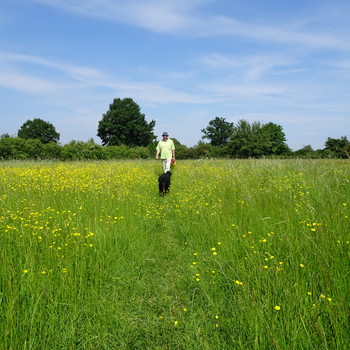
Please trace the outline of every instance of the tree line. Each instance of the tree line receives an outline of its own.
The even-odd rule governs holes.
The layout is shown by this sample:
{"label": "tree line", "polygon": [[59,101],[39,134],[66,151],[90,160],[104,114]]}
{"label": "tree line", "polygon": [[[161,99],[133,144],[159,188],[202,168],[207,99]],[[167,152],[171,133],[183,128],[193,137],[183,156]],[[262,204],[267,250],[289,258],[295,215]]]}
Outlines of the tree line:
{"label": "tree line", "polygon": [[[115,98],[98,123],[97,135],[101,140],[103,146],[96,144],[92,138],[86,142],[74,140],[64,145],[59,144],[60,135],[52,124],[39,118],[28,120],[22,125],[14,137],[4,133],[0,138],[0,159],[4,160],[13,159],[54,159],[58,160],[141,159],[153,158],[157,142],[154,133],[155,121],[147,122],[138,105],[130,98]],[[228,122],[225,118],[217,117],[210,121],[207,127],[201,130],[203,136],[196,146],[190,147],[181,144],[176,138],[172,138],[175,144],[177,159],[220,158],[257,158],[266,157],[287,158],[291,157],[314,158],[350,158],[350,143],[346,136],[336,139],[330,137],[326,140],[324,149],[314,150],[309,144],[296,151],[292,151],[287,144],[285,135],[282,126],[271,122],[266,124],[257,121],[250,123],[242,118],[236,124]]]}

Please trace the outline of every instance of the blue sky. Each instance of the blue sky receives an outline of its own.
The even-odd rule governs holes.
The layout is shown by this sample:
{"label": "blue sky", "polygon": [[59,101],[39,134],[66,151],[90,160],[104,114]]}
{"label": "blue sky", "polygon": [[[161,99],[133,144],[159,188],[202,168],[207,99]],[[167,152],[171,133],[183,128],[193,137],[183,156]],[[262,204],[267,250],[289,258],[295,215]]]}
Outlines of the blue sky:
{"label": "blue sky", "polygon": [[187,146],[196,145],[203,135],[201,131],[214,117],[222,117],[234,123],[241,119],[265,123],[272,122],[282,125],[289,146],[295,150],[310,144],[314,149],[323,148],[327,138],[350,137],[350,26],[349,22],[350,2],[345,0],[124,0],[1,0],[0,12],[0,134],[8,133],[14,136],[27,119],[40,118],[53,124],[59,133],[62,145],[73,140],[86,141],[91,138],[100,143],[97,133],[98,123],[114,98],[131,97],[140,107],[147,121],[156,120],[155,134],[159,136],[164,130]]}

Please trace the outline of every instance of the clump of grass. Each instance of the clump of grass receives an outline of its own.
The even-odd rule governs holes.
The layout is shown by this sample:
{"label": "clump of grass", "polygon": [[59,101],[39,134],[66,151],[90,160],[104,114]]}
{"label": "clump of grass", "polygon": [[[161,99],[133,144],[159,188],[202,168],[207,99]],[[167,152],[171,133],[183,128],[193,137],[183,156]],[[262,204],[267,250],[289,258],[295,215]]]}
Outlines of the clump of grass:
{"label": "clump of grass", "polygon": [[158,163],[148,161],[118,162],[36,163],[4,163],[0,170],[0,238],[2,267],[0,271],[0,323],[3,348],[161,349],[165,348],[190,349],[285,349],[346,348],[349,341],[348,324],[349,302],[349,168],[346,161],[322,160],[276,160],[178,162],[174,170],[170,195],[160,199],[157,192]]}

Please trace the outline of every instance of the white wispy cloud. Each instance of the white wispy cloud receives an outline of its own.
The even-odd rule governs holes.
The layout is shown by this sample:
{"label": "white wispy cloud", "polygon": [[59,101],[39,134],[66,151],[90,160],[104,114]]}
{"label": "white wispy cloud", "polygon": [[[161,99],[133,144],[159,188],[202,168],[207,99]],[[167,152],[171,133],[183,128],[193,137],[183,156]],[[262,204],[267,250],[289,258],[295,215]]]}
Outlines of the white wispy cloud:
{"label": "white wispy cloud", "polygon": [[[287,106],[297,99],[299,106],[311,107],[314,102],[318,105],[328,97],[331,84],[324,85],[310,81],[299,80],[293,81],[286,78],[294,66],[294,61],[283,56],[263,55],[247,57],[238,57],[215,54],[202,57],[198,62],[215,70],[221,70],[221,74],[215,74],[215,78],[202,81],[193,80],[188,90],[181,88],[182,84],[177,88],[171,87],[169,80],[174,73],[158,72],[158,77],[159,81],[138,79],[134,80],[116,76],[87,66],[82,66],[31,55],[5,52],[0,52],[0,86],[7,89],[33,94],[49,96],[54,101],[70,103],[78,103],[72,96],[79,96],[80,103],[90,103],[90,99],[98,101],[104,100],[107,96],[111,98],[115,96],[126,97],[132,96],[135,100],[147,105],[162,105],[174,103],[192,104],[241,103],[253,100],[265,101]],[[284,79],[277,81],[266,79],[265,74],[270,78],[275,74],[282,74],[281,69],[286,73]],[[186,82],[187,77],[193,78],[193,76],[176,72],[174,80],[182,79]],[[337,62],[337,67],[347,68],[348,62]],[[38,67],[37,71],[29,68],[33,65]],[[44,69],[46,74],[41,74]]]}
{"label": "white wispy cloud", "polygon": [[15,71],[9,70],[10,69],[2,70],[0,66],[0,86],[4,88],[34,94],[55,94],[60,90],[64,88],[62,85],[32,76]]}
{"label": "white wispy cloud", "polygon": [[84,82],[93,81],[105,78],[105,74],[93,68],[82,66],[75,65],[63,62],[59,62],[36,56],[30,55],[13,53],[5,52],[0,52],[0,62],[7,63],[22,63],[28,65],[34,65],[51,69],[63,72],[65,75],[69,76],[73,79]]}
{"label": "white wispy cloud", "polygon": [[279,54],[272,54],[266,55],[262,54],[248,55],[239,55],[231,56],[215,53],[199,57],[197,62],[209,68],[218,71],[225,71],[227,76],[228,74],[239,75],[244,80],[257,80],[269,74],[275,74],[282,69],[286,72],[291,69],[295,71],[298,61],[297,57],[294,58],[290,56]]}
{"label": "white wispy cloud", "polygon": [[[239,20],[231,16],[212,15],[200,10],[210,3],[214,3],[218,0],[180,0],[176,1],[168,0],[130,0],[126,1],[112,0],[67,0],[63,1],[55,0],[31,0],[35,2],[55,7],[65,11],[72,12],[93,18],[102,18],[125,23],[151,31],[172,34],[178,34],[189,37],[199,37],[232,36],[270,43],[278,43],[286,45],[301,45],[309,49],[321,49],[350,50],[350,46],[347,33],[339,34],[333,34],[329,31],[322,31],[317,27],[313,30],[313,26],[308,26],[309,22],[313,23],[313,18],[291,23],[278,22],[263,24]],[[322,17],[317,20],[322,22]],[[327,16],[327,12],[322,15]]]}
{"label": "white wispy cloud", "polygon": [[229,102],[230,101],[240,101],[241,103],[248,100],[267,99],[275,98],[279,96],[283,95],[287,93],[287,89],[283,85],[261,84],[243,84],[213,83],[211,84],[203,85],[202,88],[208,91],[212,96],[216,96],[218,100]]}
{"label": "white wispy cloud", "polygon": [[83,1],[73,0],[67,0],[63,1],[55,0],[33,0],[33,1],[47,5],[53,6],[61,9],[65,11],[74,12],[86,16],[106,19],[129,23],[138,27],[145,28],[153,31],[162,32],[166,32],[177,31],[178,29],[187,28],[189,24],[193,19],[191,15],[191,11],[198,6],[203,4],[209,1],[187,0],[180,0],[176,1],[164,0],[130,0],[126,1],[112,0],[87,0]]}
{"label": "white wispy cloud", "polygon": [[[99,93],[93,89],[104,88],[117,96],[132,96],[137,100],[148,104],[187,103],[207,103],[211,100],[206,96],[196,95],[177,91],[167,87],[158,82],[142,81],[132,81],[115,77],[90,67],[75,65],[64,62],[59,62],[36,56],[4,52],[0,52],[0,86],[8,89],[42,95],[40,94],[56,96],[57,100],[61,99],[62,95],[66,96],[74,94],[81,95],[83,91],[88,100],[90,95],[88,91],[93,91],[97,94],[105,94],[105,91]],[[44,78],[40,77],[43,68],[62,73],[58,81],[56,78]],[[27,72],[26,69],[28,65],[35,65],[39,67],[37,76],[32,72]],[[18,68],[15,63],[21,63]],[[48,72],[47,76],[51,76]],[[95,95],[95,99],[99,98]]]}

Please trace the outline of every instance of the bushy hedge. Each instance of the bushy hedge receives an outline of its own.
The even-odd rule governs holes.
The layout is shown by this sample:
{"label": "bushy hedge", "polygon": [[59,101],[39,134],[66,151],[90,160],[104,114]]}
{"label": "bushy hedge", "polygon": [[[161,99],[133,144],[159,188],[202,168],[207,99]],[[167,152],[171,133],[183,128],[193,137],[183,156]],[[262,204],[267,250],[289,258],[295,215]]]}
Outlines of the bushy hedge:
{"label": "bushy hedge", "polygon": [[[86,160],[132,159],[147,159],[155,157],[157,142],[153,142],[146,147],[129,147],[124,145],[118,146],[102,146],[95,143],[92,139],[86,142],[78,141],[73,141],[62,146],[53,142],[44,145],[40,140],[34,139],[24,139],[16,137],[2,137],[0,140],[0,160],[9,160],[13,159],[22,160],[28,160],[32,159],[43,160],[58,160],[63,161]],[[208,143],[199,142],[197,145],[189,148],[176,141],[176,159],[183,159],[218,158],[235,158],[235,155],[231,154],[228,147],[216,147]],[[300,150],[282,155],[262,155],[262,157],[271,158],[343,158],[349,157],[350,151],[350,144],[344,149],[342,154],[327,149],[314,151],[309,145]]]}
{"label": "bushy hedge", "polygon": [[[46,150],[46,146],[39,140],[33,139],[28,139],[28,140],[20,138],[2,138],[0,141],[0,159],[42,159],[46,158],[47,153],[49,150],[48,146]],[[49,158],[53,158],[50,155]]]}
{"label": "bushy hedge", "polygon": [[35,159],[40,160],[40,159],[69,161],[70,160],[94,160],[117,159],[144,159],[149,158],[152,156],[149,148],[141,147],[130,148],[126,146],[116,146],[104,147],[95,143],[92,141],[85,142],[79,141],[74,141],[62,146],[55,143],[42,144],[39,140],[33,139],[24,139],[16,137],[6,137],[0,139],[0,160],[6,160],[17,159],[24,160]]}

